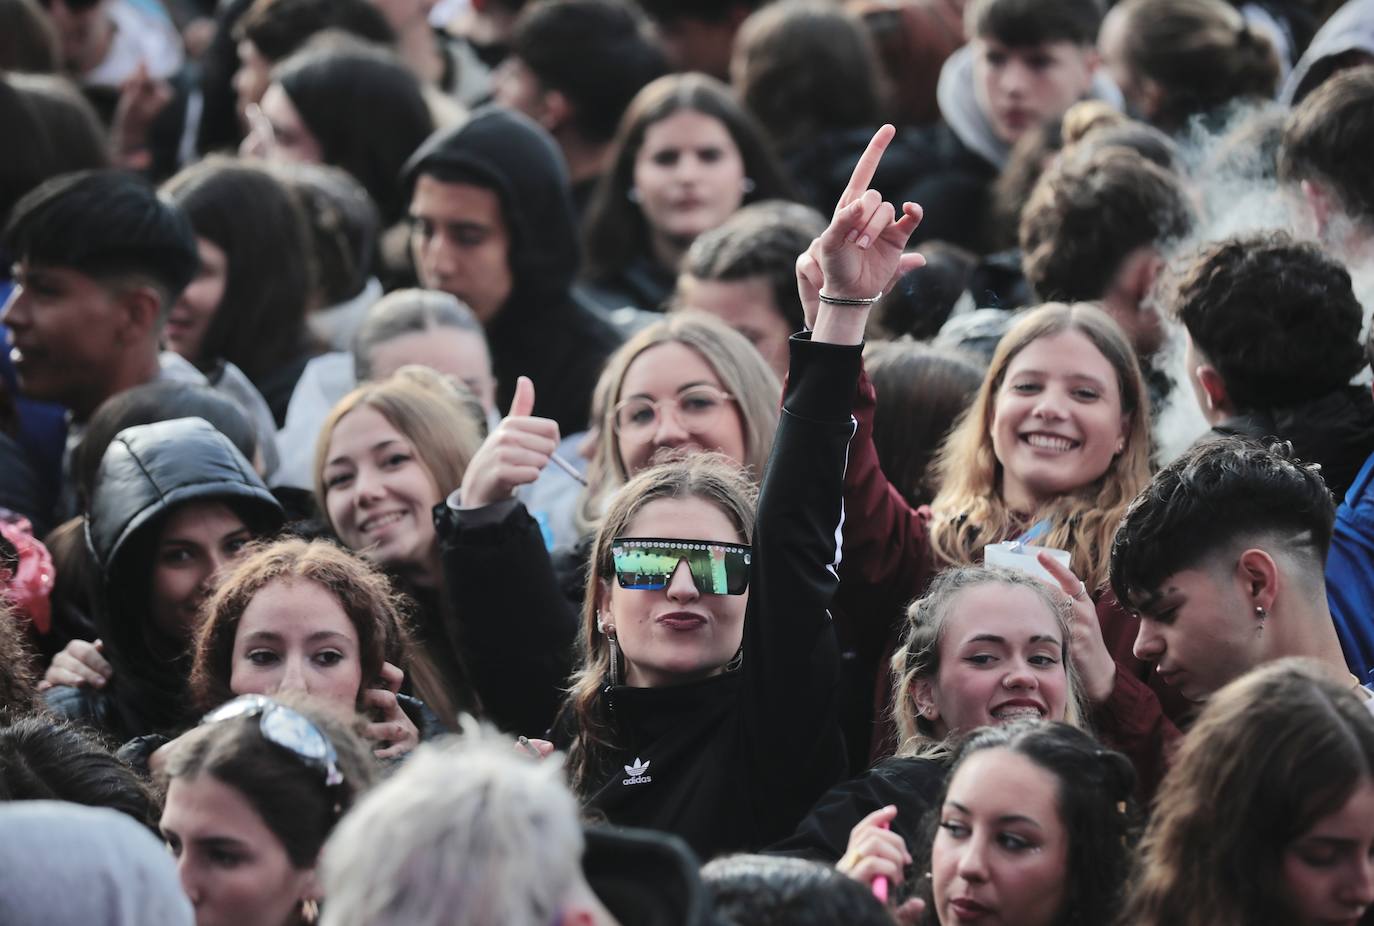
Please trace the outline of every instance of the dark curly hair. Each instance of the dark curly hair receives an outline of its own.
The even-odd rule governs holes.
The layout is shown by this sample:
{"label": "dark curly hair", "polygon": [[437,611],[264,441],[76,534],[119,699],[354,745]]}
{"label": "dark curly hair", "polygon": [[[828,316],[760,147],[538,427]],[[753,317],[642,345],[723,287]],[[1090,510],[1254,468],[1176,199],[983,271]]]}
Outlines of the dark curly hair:
{"label": "dark curly hair", "polygon": [[1172,297],[1173,311],[1188,331],[1194,345],[1221,376],[1232,404],[1239,411],[1282,407],[1316,399],[1346,386],[1366,363],[1359,335],[1363,314],[1345,267],[1313,244],[1297,241],[1281,231],[1228,238],[1205,245],[1181,272]]}
{"label": "dark curly hair", "polygon": [[1266,447],[1244,438],[1223,438],[1199,444],[1160,471],[1129,507],[1118,528],[1111,550],[1110,581],[1118,600],[1128,607],[1140,607],[1168,576],[1196,564],[1239,539],[1263,535],[1281,537],[1286,552],[1305,556],[1311,570],[1320,576],[1331,540],[1335,513],[1331,494],[1317,469],[1293,459],[1287,444],[1276,443]]}
{"label": "dark curly hair", "polygon": [[[1113,921],[1123,896],[1139,829],[1138,816],[1132,797],[1137,775],[1126,756],[1101,746],[1091,735],[1066,723],[1018,722],[974,731],[962,744],[941,795],[923,822],[921,843],[915,850],[915,871],[930,871],[934,842],[948,792],[962,765],[978,752],[1000,748],[1024,757],[1055,777],[1057,786],[1057,810],[1069,839],[1062,906],[1054,921],[1055,926],[1099,926]],[[928,882],[922,887],[927,893],[926,924],[938,924]]]}
{"label": "dark curly hair", "polygon": [[1193,226],[1193,213],[1179,178],[1132,149],[1109,146],[1083,158],[1067,157],[1040,178],[1022,212],[1019,230],[1023,272],[1041,301],[1089,301],[1103,298],[1127,257],[1141,247],[1158,246],[1187,235]]}
{"label": "dark curly hair", "polygon": [[1374,149],[1374,65],[1348,71],[1330,79],[1293,109],[1286,124],[1279,152],[1279,176],[1286,181],[1315,180],[1330,187],[1348,215],[1366,222],[1374,222],[1374,176],[1368,167],[1368,152]]}

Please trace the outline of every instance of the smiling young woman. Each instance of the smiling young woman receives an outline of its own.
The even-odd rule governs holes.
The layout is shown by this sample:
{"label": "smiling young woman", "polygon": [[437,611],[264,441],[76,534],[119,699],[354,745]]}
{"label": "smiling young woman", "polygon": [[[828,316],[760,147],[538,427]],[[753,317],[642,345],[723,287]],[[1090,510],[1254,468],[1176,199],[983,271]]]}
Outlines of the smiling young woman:
{"label": "smiling young woman", "polygon": [[[855,410],[859,428],[846,481],[846,509],[854,529],[846,532],[839,614],[874,616],[867,622],[846,621],[858,650],[877,672],[895,644],[892,616],[900,613],[903,603],[921,595],[939,567],[979,562],[985,546],[1037,531],[1036,545],[1069,551],[1073,575],[1058,580],[1065,591],[1095,605],[1101,635],[1073,633],[1070,650],[1099,729],[1107,740],[1133,757],[1147,791],[1164,774],[1163,749],[1178,734],[1159,706],[1162,700],[1172,716],[1187,709],[1175,691],[1147,689],[1157,681],[1132,651],[1136,624],[1105,587],[1115,525],[1149,477],[1148,410],[1141,373],[1127,338],[1112,320],[1092,305],[1051,303],[1027,312],[1002,339],[973,404],[942,445],[935,462],[941,486],[930,508],[916,509],[904,503],[880,470],[871,440],[875,393],[865,377]],[[891,740],[880,736],[874,751],[883,756]],[[1072,625],[1086,628],[1086,613]],[[891,709],[884,698],[878,716]]]}

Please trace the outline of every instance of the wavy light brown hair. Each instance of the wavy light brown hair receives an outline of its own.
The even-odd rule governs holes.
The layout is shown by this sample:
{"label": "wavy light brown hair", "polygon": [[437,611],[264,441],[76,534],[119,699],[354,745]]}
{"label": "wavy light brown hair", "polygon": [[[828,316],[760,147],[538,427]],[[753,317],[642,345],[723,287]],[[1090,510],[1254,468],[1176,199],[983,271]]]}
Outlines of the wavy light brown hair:
{"label": "wavy light brown hair", "polygon": [[611,355],[594,391],[593,406],[596,412],[596,445],[588,471],[588,485],[578,513],[582,530],[594,530],[607,500],[632,477],[620,453],[614,425],[616,403],[620,402],[624,380],[632,364],[645,352],[664,343],[680,343],[694,350],[715,372],[725,391],[734,397],[743,430],[746,458],[738,462],[753,480],[759,479],[770,454],[779,414],[781,386],[771,368],[747,339],[707,313],[686,310],[673,313],[637,333]]}
{"label": "wavy light brown hair", "polygon": [[756,486],[734,462],[721,454],[699,454],[645,470],[630,481],[615,495],[598,531],[591,554],[579,639],[579,667],[575,670],[561,714],[576,730],[569,752],[569,764],[574,790],[585,796],[599,785],[606,754],[615,748],[600,696],[611,674],[611,650],[598,626],[598,604],[603,588],[615,580],[611,548],[616,537],[623,536],[644,506],[659,499],[699,499],[719,507],[737,529],[738,542],[748,544],[753,534],[757,496]]}
{"label": "wavy light brown hair", "polygon": [[1137,873],[1120,924],[1134,926],[1279,926],[1301,920],[1283,892],[1282,859],[1290,844],[1321,818],[1340,809],[1357,788],[1374,780],[1374,719],[1348,684],[1332,681],[1328,670],[1311,660],[1287,659],[1269,664],[1229,684],[1213,696],[1185,738],[1157,797],[1153,815],[1142,844]]}
{"label": "wavy light brown hair", "polygon": [[357,633],[362,676],[358,707],[365,689],[379,677],[383,662],[390,662],[411,677],[416,692],[440,717],[451,718],[454,714],[439,675],[424,653],[415,647],[398,598],[386,577],[366,562],[325,540],[308,541],[294,538],[261,545],[238,560],[203,607],[203,622],[197,634],[190,686],[197,709],[205,712],[235,697],[230,687],[233,651],[242,615],[257,594],[274,583],[309,582],[320,586],[336,598]]}
{"label": "wavy light brown hair", "polygon": [[938,678],[941,666],[941,651],[947,623],[963,591],[986,585],[999,585],[1027,589],[1039,599],[1058,624],[1062,642],[1061,661],[1067,677],[1067,699],[1063,721],[1075,727],[1086,727],[1077,673],[1069,658],[1071,602],[1042,581],[1028,574],[998,567],[958,566],[943,571],[936,576],[926,594],[908,607],[901,643],[890,660],[890,677],[893,685],[892,716],[898,732],[897,755],[947,759],[952,755],[949,745],[937,738],[934,726],[922,713],[915,696],[916,682]]}
{"label": "wavy light brown hair", "polygon": [[[1026,528],[1025,516],[1051,520],[1051,530],[1036,542],[1071,552],[1073,569],[1092,591],[1107,583],[1112,540],[1119,521],[1132,500],[1150,479],[1148,402],[1143,380],[1133,349],[1118,325],[1099,309],[1089,304],[1048,303],[1026,313],[1001,339],[975,401],[943,444],[935,463],[941,488],[932,505],[931,544],[938,564],[959,565],[980,561],[984,544],[1003,541]],[[1123,415],[1128,419],[1125,447],[1098,479],[1029,513],[1014,513],[1002,498],[1002,466],[995,454],[990,431],[1000,389],[1012,360],[1033,341],[1071,331],[1085,336],[1116,371]]]}

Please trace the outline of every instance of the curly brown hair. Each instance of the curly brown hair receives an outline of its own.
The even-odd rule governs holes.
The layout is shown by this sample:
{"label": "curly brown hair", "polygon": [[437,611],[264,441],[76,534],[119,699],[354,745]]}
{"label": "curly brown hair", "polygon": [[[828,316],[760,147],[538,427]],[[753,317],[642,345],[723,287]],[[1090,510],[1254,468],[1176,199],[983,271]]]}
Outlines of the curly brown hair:
{"label": "curly brown hair", "polygon": [[204,606],[204,619],[197,636],[191,679],[191,695],[198,710],[206,711],[235,697],[230,685],[235,640],[242,615],[255,596],[266,587],[277,582],[311,582],[325,589],[336,598],[357,632],[364,688],[379,676],[383,662],[391,662],[414,678],[417,692],[433,707],[447,702],[432,666],[414,646],[399,599],[386,577],[361,559],[324,540],[307,541],[293,538],[261,545],[240,558]]}
{"label": "curly brown hair", "polygon": [[1205,245],[1179,273],[1171,300],[1172,309],[1189,333],[1194,345],[1221,376],[1232,404],[1240,412],[1286,406],[1322,397],[1347,385],[1366,363],[1360,336],[1363,313],[1346,268],[1316,245],[1295,240],[1284,232],[1269,232],[1229,238]]}

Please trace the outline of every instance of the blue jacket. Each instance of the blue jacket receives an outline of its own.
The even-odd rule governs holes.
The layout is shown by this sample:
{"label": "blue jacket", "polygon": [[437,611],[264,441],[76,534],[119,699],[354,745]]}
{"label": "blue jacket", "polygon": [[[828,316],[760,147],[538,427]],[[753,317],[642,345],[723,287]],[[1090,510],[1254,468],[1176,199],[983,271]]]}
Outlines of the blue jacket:
{"label": "blue jacket", "polygon": [[1332,542],[1326,565],[1326,576],[1328,601],[1338,635],[1349,667],[1362,683],[1369,684],[1374,678],[1374,455],[1370,455],[1337,510]]}

